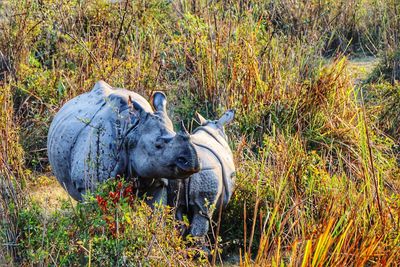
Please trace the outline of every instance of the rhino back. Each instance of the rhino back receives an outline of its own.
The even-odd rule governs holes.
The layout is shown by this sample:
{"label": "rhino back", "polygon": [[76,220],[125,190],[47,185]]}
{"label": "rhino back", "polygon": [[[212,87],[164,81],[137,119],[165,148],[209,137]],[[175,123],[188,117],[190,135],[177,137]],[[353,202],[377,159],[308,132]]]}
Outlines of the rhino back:
{"label": "rhino back", "polygon": [[[115,165],[115,161],[107,159],[108,155],[102,160],[99,148],[93,146],[95,140],[101,139],[101,143],[105,146],[109,143],[116,137],[115,122],[117,118],[120,119],[121,113],[126,106],[129,96],[140,104],[144,110],[151,112],[151,107],[147,101],[139,95],[124,89],[114,89],[103,81],[99,81],[90,92],[83,94],[72,99],[65,104],[56,115],[50,127],[48,138],[48,152],[49,160],[55,175],[59,181],[75,199],[80,199],[81,192],[79,190],[85,181],[86,176],[90,166],[86,164],[86,169],[82,165],[85,161],[85,157],[95,157],[100,156],[99,165],[95,167],[102,170],[102,176],[110,173],[111,165]],[[112,153],[111,150],[115,150],[116,146],[111,146],[108,152]],[[100,131],[95,129],[104,129]]]}

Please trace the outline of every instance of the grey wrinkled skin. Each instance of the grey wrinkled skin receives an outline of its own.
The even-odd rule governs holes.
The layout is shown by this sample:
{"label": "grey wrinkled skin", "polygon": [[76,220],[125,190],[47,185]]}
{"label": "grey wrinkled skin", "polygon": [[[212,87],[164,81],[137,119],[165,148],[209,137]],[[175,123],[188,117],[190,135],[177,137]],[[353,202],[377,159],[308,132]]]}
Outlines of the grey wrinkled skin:
{"label": "grey wrinkled skin", "polygon": [[168,204],[171,206],[176,206],[176,218],[182,221],[184,213],[188,215],[190,226],[188,233],[195,237],[205,237],[209,228],[209,219],[212,218],[213,212],[218,211],[221,204],[224,209],[229,201],[232,195],[235,182],[235,169],[232,151],[229,146],[224,130],[224,126],[232,121],[234,117],[234,110],[228,110],[218,121],[209,121],[205,119],[199,114],[196,114],[202,126],[197,127],[191,136],[194,145],[201,162],[201,170],[197,173],[193,174],[189,179],[182,181],[177,180],[173,181],[169,181],[168,190]]}
{"label": "grey wrinkled skin", "polygon": [[94,190],[98,184],[110,178],[119,175],[129,178],[137,177],[141,180],[146,181],[153,179],[170,178],[170,179],[185,178],[199,170],[199,162],[196,151],[188,135],[183,133],[175,133],[171,122],[166,113],[166,98],[163,93],[157,92],[152,96],[152,103],[155,113],[150,104],[141,96],[125,89],[113,88],[103,81],[98,81],[90,92],[78,96],[67,102],[56,115],[50,126],[47,143],[49,160],[54,174],[60,183],[75,200],[82,200],[82,195],[88,190]]}

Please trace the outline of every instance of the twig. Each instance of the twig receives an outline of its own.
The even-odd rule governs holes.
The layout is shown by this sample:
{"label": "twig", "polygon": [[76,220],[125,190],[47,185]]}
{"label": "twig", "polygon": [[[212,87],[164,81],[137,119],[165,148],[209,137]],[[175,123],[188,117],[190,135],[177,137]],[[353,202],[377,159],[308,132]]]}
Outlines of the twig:
{"label": "twig", "polygon": [[93,54],[83,43],[78,40],[73,36],[70,33],[66,32],[64,33],[69,36],[72,39],[86,51],[90,57],[94,62],[99,70],[100,68],[101,70],[101,68],[96,57]]}
{"label": "twig", "polygon": [[112,57],[113,59],[116,53],[117,53],[119,49],[118,42],[121,35],[122,30],[124,21],[125,21],[125,17],[127,12],[128,0],[126,0],[125,3],[124,9],[124,13],[121,21],[118,33],[114,43],[113,54],[112,52]]}
{"label": "twig", "polygon": [[364,101],[363,96],[361,91],[362,110],[364,123],[364,125],[367,142],[368,151],[369,155],[369,159],[371,167],[372,176],[374,184],[375,190],[375,195],[379,212],[380,217],[383,224],[384,227],[386,223],[384,218],[382,214],[382,209],[379,194],[378,184],[376,176],[375,171],[372,153],[372,149],[370,143],[369,133],[366,120]]}
{"label": "twig", "polygon": [[220,229],[222,214],[223,202],[225,190],[222,190],[222,194],[220,200],[219,212],[217,225],[216,238],[214,250],[212,261],[212,266],[215,266],[217,253],[218,253],[218,246],[219,242],[218,238]]}
{"label": "twig", "polygon": [[254,209],[253,220],[252,228],[250,238],[248,247],[248,251],[247,253],[249,256],[251,252],[251,248],[254,236],[256,223],[257,219],[257,214],[258,208],[260,201],[259,197],[257,195],[257,197]]}

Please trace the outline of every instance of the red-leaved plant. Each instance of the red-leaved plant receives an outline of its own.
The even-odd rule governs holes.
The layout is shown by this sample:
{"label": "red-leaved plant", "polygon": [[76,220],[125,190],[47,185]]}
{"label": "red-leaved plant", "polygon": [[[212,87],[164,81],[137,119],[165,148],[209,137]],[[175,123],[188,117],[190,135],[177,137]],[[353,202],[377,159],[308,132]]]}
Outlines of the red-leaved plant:
{"label": "red-leaved plant", "polygon": [[119,211],[123,210],[121,206],[128,205],[132,208],[136,198],[134,187],[132,183],[126,182],[120,180],[112,184],[110,190],[107,195],[107,190],[105,190],[103,194],[96,196],[97,203],[100,208],[102,212],[102,217],[106,223],[108,232],[114,237],[117,237],[123,234],[125,230],[125,225],[129,219],[121,215]]}

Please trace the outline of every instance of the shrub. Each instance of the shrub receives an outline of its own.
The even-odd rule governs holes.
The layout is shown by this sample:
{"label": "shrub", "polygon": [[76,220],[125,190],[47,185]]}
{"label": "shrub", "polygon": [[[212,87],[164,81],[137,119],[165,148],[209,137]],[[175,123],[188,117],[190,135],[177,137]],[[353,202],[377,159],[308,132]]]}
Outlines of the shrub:
{"label": "shrub", "polygon": [[377,83],[380,81],[386,81],[392,84],[394,84],[400,80],[400,48],[395,49],[397,50],[391,51],[387,51],[382,54],[382,57],[379,63],[375,68],[368,79],[366,83]]}
{"label": "shrub", "polygon": [[375,120],[375,124],[387,134],[394,138],[398,147],[400,140],[400,129],[398,126],[400,122],[400,114],[399,110],[400,96],[400,87],[399,83],[400,75],[400,47],[396,47],[398,49],[386,51],[383,55],[380,61],[368,78],[364,85],[364,91],[366,102],[369,107],[370,114]]}
{"label": "shrub", "polygon": [[183,265],[192,266],[206,263],[202,255],[196,262],[192,259],[202,254],[201,250],[194,246],[187,248],[190,243],[183,240],[178,230],[179,226],[168,207],[157,206],[152,209],[142,200],[136,199],[131,183],[120,181],[110,181],[102,185],[97,192],[86,196],[85,201],[74,206],[69,202],[65,202],[62,209],[49,214],[35,205],[31,205],[20,212],[18,224],[22,230],[18,245],[22,248],[22,258],[24,262],[32,264],[79,265],[93,264],[97,266],[108,265],[140,265],[144,266],[163,265]]}

